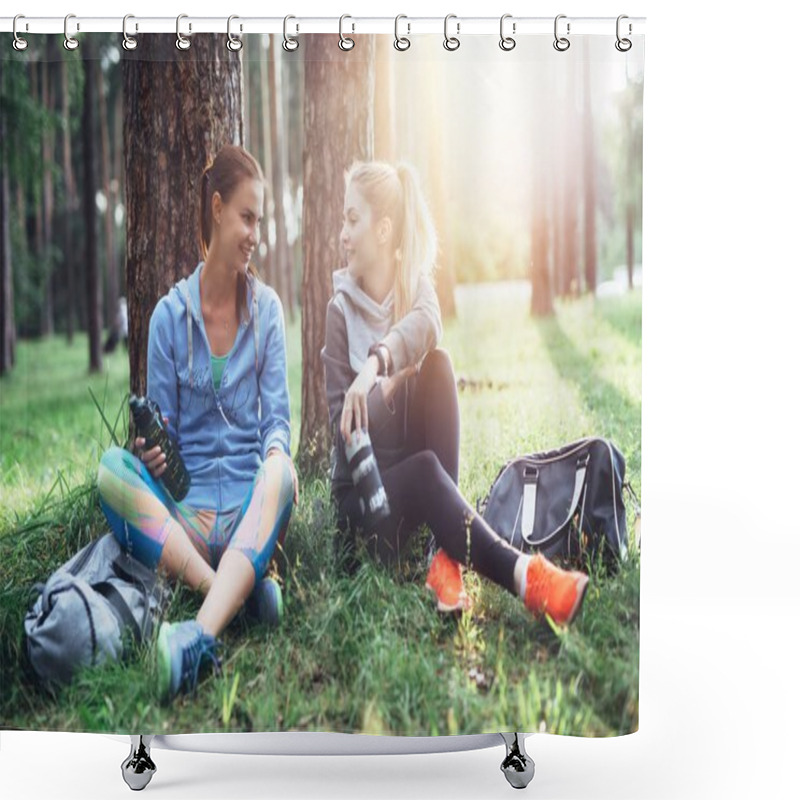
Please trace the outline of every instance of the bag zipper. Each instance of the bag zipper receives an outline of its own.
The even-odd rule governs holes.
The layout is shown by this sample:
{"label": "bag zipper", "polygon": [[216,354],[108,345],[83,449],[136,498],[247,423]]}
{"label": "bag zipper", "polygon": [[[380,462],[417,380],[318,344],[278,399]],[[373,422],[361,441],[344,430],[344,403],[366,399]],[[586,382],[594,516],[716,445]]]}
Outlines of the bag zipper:
{"label": "bag zipper", "polygon": [[87,546],[83,554],[72,566],[64,571],[76,577],[86,563],[91,555],[94,551],[103,537],[97,537],[91,544]]}

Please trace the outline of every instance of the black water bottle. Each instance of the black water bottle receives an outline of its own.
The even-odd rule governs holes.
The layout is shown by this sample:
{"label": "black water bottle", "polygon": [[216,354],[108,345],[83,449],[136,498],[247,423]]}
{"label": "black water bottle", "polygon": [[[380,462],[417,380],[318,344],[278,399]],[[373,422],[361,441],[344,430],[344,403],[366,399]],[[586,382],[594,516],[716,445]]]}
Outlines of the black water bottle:
{"label": "black water bottle", "polygon": [[366,522],[371,525],[387,518],[390,514],[389,502],[382,482],[370,437],[368,431],[364,429],[355,429],[351,434],[350,444],[345,443],[345,453],[353,481],[359,495],[359,503]]}
{"label": "black water bottle", "polygon": [[150,398],[131,395],[129,402],[138,436],[145,438],[145,450],[158,445],[166,456],[166,467],[159,479],[175,501],[182,501],[189,491],[191,480],[177,446],[169,436],[158,405]]}

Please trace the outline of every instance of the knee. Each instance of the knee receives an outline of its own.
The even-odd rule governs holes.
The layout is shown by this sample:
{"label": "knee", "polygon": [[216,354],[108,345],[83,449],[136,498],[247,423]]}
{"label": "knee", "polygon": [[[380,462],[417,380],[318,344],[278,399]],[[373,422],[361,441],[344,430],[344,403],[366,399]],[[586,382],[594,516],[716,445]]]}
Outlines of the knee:
{"label": "knee", "polygon": [[437,347],[429,351],[423,360],[420,371],[430,375],[434,380],[445,381],[449,383],[455,383],[455,376],[454,369],[451,358],[447,350]]}
{"label": "knee", "polygon": [[429,449],[424,449],[413,454],[410,458],[414,460],[414,474],[417,475],[420,486],[425,488],[434,487],[439,487],[448,476],[435,452]]}
{"label": "knee", "polygon": [[130,457],[128,451],[121,447],[112,445],[102,454],[98,468],[97,479],[98,490],[102,494],[108,486],[108,481],[112,480],[121,474],[127,467],[126,458]]}
{"label": "knee", "polygon": [[278,455],[270,455],[262,464],[260,472],[260,479],[266,482],[267,486],[274,486],[278,488],[279,496],[283,503],[290,502],[293,498],[293,478],[291,469],[289,459]]}

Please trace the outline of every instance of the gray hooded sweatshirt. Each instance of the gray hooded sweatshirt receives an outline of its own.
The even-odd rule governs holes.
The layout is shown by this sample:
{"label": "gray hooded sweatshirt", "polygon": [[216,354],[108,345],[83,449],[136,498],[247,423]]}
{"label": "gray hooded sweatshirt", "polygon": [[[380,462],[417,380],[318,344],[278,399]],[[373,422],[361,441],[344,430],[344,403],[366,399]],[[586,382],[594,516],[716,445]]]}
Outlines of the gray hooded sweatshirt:
{"label": "gray hooded sweatshirt", "polygon": [[[332,492],[337,498],[353,484],[347,465],[343,438],[339,429],[345,394],[368,358],[368,350],[375,343],[384,343],[391,355],[392,373],[413,364],[418,366],[427,352],[438,345],[442,336],[441,314],[437,296],[431,278],[420,275],[412,306],[402,319],[393,325],[394,289],[390,291],[383,303],[378,303],[367,294],[344,267],[333,272],[333,295],[327,304],[325,344],[321,352],[325,374],[326,391],[332,440],[330,477]],[[411,375],[388,403],[384,400],[380,377],[367,396],[368,427],[379,469],[384,469],[406,456],[406,435],[408,402],[414,391],[416,376]]]}

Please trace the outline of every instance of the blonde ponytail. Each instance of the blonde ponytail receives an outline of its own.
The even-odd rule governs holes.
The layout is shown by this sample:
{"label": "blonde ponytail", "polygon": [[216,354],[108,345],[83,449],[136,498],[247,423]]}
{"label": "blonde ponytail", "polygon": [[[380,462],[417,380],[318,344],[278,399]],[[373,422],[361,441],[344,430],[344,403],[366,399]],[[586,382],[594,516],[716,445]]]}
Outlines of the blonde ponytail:
{"label": "blonde ponytail", "polygon": [[403,190],[403,220],[395,282],[395,322],[403,317],[412,306],[420,274],[432,276],[436,261],[438,243],[437,236],[431,213],[421,188],[421,183],[415,168],[406,162],[401,162],[395,167]]}

